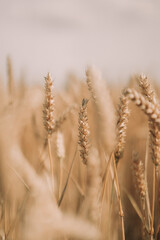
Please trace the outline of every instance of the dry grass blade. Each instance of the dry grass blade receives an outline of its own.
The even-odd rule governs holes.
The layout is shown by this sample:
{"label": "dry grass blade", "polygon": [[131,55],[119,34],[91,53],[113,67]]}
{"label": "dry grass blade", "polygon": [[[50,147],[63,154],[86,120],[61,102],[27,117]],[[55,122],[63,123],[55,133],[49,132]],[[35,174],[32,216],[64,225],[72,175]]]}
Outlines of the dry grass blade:
{"label": "dry grass blade", "polygon": [[[72,181],[75,185],[75,186],[83,198],[84,196],[85,198],[85,194],[83,190],[75,178],[71,175],[70,177]],[[69,174],[69,171],[64,168],[66,167],[63,167],[64,171],[68,174]]]}
{"label": "dry grass blade", "polygon": [[75,153],[70,167],[68,175],[66,181],[64,188],[58,201],[58,204],[59,208],[62,202],[67,188],[71,174],[73,167],[74,162],[76,157],[77,150],[77,146],[75,152]]}
{"label": "dry grass blade", "polygon": [[56,132],[62,125],[67,119],[68,115],[75,110],[79,109],[78,108],[78,105],[77,104],[73,104],[67,108],[62,114],[62,115],[59,116],[57,120],[56,118],[54,125],[53,130],[52,132]]}
{"label": "dry grass blade", "polygon": [[8,231],[6,235],[6,239],[8,239],[9,235],[11,234],[15,227],[18,221],[18,219],[20,219],[25,207],[25,203],[26,203],[29,196],[29,192],[27,191],[25,196],[22,202],[23,203],[21,203],[15,218],[13,222],[11,224],[11,226],[10,226]]}
{"label": "dry grass blade", "polygon": [[20,175],[15,169],[8,165],[11,170],[12,168],[12,170],[18,178],[24,185],[29,192],[30,190],[30,188]]}
{"label": "dry grass blade", "polygon": [[143,223],[143,215],[137,203],[136,202],[136,201],[132,196],[127,190],[128,189],[123,188],[123,190],[126,194],[126,195],[130,201],[137,214]]}
{"label": "dry grass blade", "polygon": [[[127,190],[128,189],[123,188],[123,190],[126,194],[126,195],[131,203],[137,214],[141,220],[143,224],[144,218],[143,220],[143,215],[137,203],[136,202],[136,201],[132,196]],[[150,233],[150,230],[148,226],[146,224],[145,227],[148,233]]]}

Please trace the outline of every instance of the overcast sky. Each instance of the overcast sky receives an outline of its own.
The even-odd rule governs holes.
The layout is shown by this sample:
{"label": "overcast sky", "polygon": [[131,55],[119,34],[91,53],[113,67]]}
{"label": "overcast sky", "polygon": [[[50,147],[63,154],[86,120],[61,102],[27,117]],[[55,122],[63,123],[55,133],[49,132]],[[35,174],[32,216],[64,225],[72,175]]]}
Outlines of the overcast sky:
{"label": "overcast sky", "polygon": [[17,79],[23,69],[26,73],[27,80],[31,82],[38,81],[42,84],[43,78],[49,70],[59,87],[64,81],[67,73],[73,71],[80,76],[84,76],[85,68],[88,64],[93,64],[100,68],[104,75],[109,80],[114,82],[123,79],[127,81],[128,77],[133,73],[142,72],[146,73],[160,81],[160,0],[0,0],[0,75],[6,80],[6,56],[10,55],[13,61],[14,71]]}

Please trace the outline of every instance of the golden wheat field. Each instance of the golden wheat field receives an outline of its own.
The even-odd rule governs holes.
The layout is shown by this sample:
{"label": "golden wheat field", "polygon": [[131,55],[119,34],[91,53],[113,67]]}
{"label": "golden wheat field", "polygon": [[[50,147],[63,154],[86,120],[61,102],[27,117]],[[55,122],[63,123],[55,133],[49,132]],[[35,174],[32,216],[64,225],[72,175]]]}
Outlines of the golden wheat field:
{"label": "golden wheat field", "polygon": [[85,79],[80,80],[75,76],[71,75],[66,83],[65,88],[58,91],[54,91],[54,73],[45,73],[44,86],[27,86],[23,80],[15,81],[10,59],[8,59],[7,71],[8,75],[8,84],[4,87],[2,78],[0,86],[0,207],[0,238],[4,240],[61,240],[85,239],[91,240],[160,239],[160,198],[159,177],[160,155],[160,120],[159,87],[144,75],[136,75],[131,78],[126,86],[119,85],[111,86],[103,79],[103,74],[94,67],[87,67]]}

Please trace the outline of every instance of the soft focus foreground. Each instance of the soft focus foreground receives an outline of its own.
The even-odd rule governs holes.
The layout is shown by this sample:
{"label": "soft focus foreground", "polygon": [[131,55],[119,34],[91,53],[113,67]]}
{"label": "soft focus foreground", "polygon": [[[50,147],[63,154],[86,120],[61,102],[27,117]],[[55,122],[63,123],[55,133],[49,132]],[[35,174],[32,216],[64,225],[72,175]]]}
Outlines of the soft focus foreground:
{"label": "soft focus foreground", "polygon": [[8,92],[3,87],[2,81],[0,90],[1,102],[0,109],[1,113],[0,124],[0,221],[0,239],[22,240],[62,239],[66,240],[73,239],[159,239],[160,215],[159,211],[160,207],[159,175],[160,155],[160,111],[158,95],[159,91],[157,86],[152,87],[149,79],[143,75],[133,77],[128,82],[128,86],[109,88],[96,68],[87,68],[85,81],[81,81],[72,76],[66,84],[66,89],[55,93],[53,88],[54,84],[49,73],[44,80],[45,87],[27,87],[23,81],[15,84],[13,78],[11,61],[8,58]]}

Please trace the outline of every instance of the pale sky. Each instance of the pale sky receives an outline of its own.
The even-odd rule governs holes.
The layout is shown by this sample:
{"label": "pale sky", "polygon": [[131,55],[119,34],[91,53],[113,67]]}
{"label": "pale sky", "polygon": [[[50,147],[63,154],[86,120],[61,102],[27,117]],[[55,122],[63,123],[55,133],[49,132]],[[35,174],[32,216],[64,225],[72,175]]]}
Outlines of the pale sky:
{"label": "pale sky", "polygon": [[15,78],[19,77],[21,70],[26,72],[27,81],[33,82],[36,81],[43,82],[43,78],[49,70],[50,71],[58,87],[63,83],[68,72],[73,71],[80,77],[84,76],[86,66],[92,64],[96,65],[107,79],[115,82],[122,79],[126,82],[131,74],[143,72],[160,81],[160,0],[0,0],[0,75],[6,80],[6,59],[7,55],[11,56],[13,63]]}

